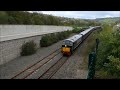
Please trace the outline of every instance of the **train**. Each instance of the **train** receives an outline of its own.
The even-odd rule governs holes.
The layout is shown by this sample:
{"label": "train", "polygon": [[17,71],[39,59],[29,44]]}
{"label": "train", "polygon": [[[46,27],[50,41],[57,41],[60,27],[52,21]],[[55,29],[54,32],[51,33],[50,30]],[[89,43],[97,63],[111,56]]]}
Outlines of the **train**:
{"label": "train", "polygon": [[101,26],[96,26],[94,27],[90,27],[90,28],[83,31],[78,34],[75,35],[67,39],[63,40],[62,44],[61,51],[63,55],[68,55],[68,56],[72,55],[74,50],[88,37],[94,30],[101,29]]}

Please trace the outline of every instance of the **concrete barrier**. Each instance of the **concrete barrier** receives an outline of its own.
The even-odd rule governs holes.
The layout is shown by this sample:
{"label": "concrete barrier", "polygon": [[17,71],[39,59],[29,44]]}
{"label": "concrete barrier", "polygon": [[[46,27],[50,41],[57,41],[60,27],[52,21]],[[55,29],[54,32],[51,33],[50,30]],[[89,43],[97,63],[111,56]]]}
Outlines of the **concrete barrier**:
{"label": "concrete barrier", "polygon": [[1,65],[10,61],[20,56],[21,49],[20,49],[24,42],[27,42],[31,40],[34,40],[37,45],[38,47],[42,36],[42,35],[46,34],[59,32],[68,30],[72,30],[72,27],[60,26],[56,26],[40,25],[0,25],[0,65]]}
{"label": "concrete barrier", "polygon": [[16,39],[28,37],[33,36],[46,34],[51,33],[59,32],[68,30],[72,30],[72,27],[62,26],[57,26],[43,25],[0,25],[0,41],[3,41]]}

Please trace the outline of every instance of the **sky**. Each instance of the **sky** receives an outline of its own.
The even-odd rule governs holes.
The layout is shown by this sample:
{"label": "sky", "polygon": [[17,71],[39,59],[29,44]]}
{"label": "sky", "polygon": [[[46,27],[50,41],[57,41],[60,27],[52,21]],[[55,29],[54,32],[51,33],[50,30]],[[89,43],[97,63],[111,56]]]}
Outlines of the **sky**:
{"label": "sky", "polygon": [[38,13],[49,14],[56,16],[68,17],[69,18],[74,18],[87,19],[103,18],[110,17],[120,17],[120,11],[37,11]]}

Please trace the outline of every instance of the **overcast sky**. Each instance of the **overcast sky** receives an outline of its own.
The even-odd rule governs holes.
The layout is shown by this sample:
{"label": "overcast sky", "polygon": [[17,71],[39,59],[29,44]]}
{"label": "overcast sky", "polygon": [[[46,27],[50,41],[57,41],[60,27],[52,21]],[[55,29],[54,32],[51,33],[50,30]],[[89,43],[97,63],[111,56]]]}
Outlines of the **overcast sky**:
{"label": "overcast sky", "polygon": [[36,11],[38,12],[42,12],[44,14],[51,14],[55,16],[62,16],[71,18],[75,18],[88,19],[102,18],[111,17],[120,17],[120,11]]}

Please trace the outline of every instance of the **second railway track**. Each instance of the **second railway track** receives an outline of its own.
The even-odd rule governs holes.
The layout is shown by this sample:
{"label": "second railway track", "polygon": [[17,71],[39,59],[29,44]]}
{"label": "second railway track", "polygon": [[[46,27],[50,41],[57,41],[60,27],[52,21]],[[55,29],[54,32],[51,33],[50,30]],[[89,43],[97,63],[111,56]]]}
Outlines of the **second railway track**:
{"label": "second railway track", "polygon": [[35,72],[36,71],[46,64],[50,61],[56,56],[60,54],[60,48],[56,50],[47,56],[35,63],[29,66],[25,69],[20,72],[11,78],[12,79],[25,79]]}
{"label": "second railway track", "polygon": [[[28,78],[33,74],[35,73],[33,72],[35,72],[40,69],[41,69],[41,67],[46,65],[50,60],[52,62],[52,60],[55,56],[59,55],[61,51],[60,52],[60,48],[56,50],[47,56],[40,60],[34,64],[33,64],[27,68],[17,74],[13,77],[10,79],[30,79],[32,78]],[[35,79],[51,79],[52,77],[63,65],[70,57],[64,57],[61,55],[62,56],[58,59],[57,59],[55,63],[52,63],[53,64],[49,67],[46,68],[48,69],[44,70],[46,71],[42,70],[42,74],[41,74],[34,78]],[[80,45],[84,42],[85,41],[83,41]],[[75,54],[75,51],[72,53]]]}
{"label": "second railway track", "polygon": [[[63,57],[63,56],[55,63],[45,72],[40,76],[39,77],[38,79],[51,79],[53,75],[54,76],[56,73],[57,71],[58,73],[58,70],[64,65],[62,64],[66,64],[64,63],[71,57]],[[75,50],[73,53],[74,56],[75,52]]]}
{"label": "second railway track", "polygon": [[63,64],[67,61],[68,57],[63,57],[63,56],[53,65],[45,72],[37,79],[49,79],[61,68]]}
{"label": "second railway track", "polygon": [[[53,64],[55,65],[53,65],[45,72],[40,76],[39,77],[38,79],[51,79],[53,75],[54,77],[55,74],[63,65],[70,57],[62,57],[55,63]],[[90,34],[78,45],[79,46],[80,46]],[[77,52],[76,51],[77,48],[74,50],[72,55],[73,55]]]}
{"label": "second railway track", "polygon": [[[17,74],[13,77],[10,79],[25,79],[30,78],[36,75],[33,73],[39,71],[39,72],[42,71],[42,73],[36,73],[38,74],[37,78],[40,79],[50,79],[62,66],[69,58],[70,57],[63,57],[61,53],[60,55],[61,50],[60,52],[60,48],[56,50],[47,56],[35,63],[23,70]],[[83,32],[82,35],[81,33],[83,39],[82,40],[78,46],[77,47],[82,44],[85,40],[92,32],[88,29],[87,32]],[[58,55],[59,58],[55,59]],[[75,49],[74,48],[73,55],[75,52],[74,53]],[[88,33],[89,30],[90,33]],[[35,75],[32,75],[33,74]]]}

